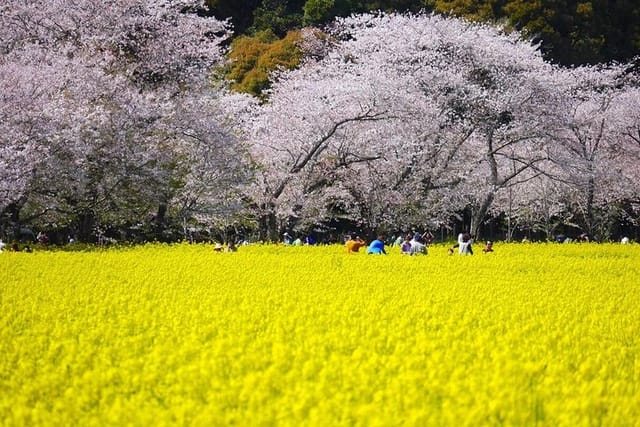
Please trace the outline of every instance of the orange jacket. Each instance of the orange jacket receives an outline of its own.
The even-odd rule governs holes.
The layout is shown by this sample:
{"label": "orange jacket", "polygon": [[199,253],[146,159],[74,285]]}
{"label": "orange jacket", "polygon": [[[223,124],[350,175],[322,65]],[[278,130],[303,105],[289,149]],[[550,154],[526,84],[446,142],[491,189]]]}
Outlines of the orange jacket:
{"label": "orange jacket", "polygon": [[367,243],[360,239],[361,240],[357,240],[349,239],[345,244],[347,253],[357,253],[361,247],[365,247]]}

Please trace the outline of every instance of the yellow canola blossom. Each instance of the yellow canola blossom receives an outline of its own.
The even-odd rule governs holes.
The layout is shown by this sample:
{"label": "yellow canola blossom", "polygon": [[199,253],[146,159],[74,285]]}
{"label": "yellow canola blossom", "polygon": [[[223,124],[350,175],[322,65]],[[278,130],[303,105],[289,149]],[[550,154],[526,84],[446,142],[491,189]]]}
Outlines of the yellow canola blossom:
{"label": "yellow canola blossom", "polygon": [[389,255],[346,255],[342,246],[290,247],[271,245],[242,246],[237,253],[215,253],[211,245],[155,245],[79,253],[47,252],[0,254],[0,421],[3,426],[121,425],[142,426],[472,426],[484,425],[539,426],[640,426],[640,246],[607,244],[496,244],[495,253],[448,257],[446,246],[432,246],[427,256],[404,256],[392,247]]}

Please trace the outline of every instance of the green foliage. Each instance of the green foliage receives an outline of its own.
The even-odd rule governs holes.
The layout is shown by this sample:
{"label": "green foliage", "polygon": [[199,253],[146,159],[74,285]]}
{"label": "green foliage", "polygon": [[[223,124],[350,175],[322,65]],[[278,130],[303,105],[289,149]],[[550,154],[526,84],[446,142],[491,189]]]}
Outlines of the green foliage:
{"label": "green foliage", "polygon": [[525,0],[511,0],[504,6],[503,11],[509,23],[516,28],[523,31],[525,35],[541,42],[543,52],[548,57],[562,63],[566,62],[563,58],[555,54],[562,52],[567,55],[569,47],[569,35],[572,30],[572,18],[566,2],[562,0],[543,0],[532,2]]}
{"label": "green foliage", "polygon": [[640,53],[640,2],[634,1],[621,1],[613,2],[602,0],[594,0],[586,2],[578,2],[573,12],[574,18],[574,28],[569,37],[570,43],[570,50],[573,54],[570,62],[591,63],[613,60],[626,60]]}
{"label": "green foliage", "polygon": [[523,0],[510,0],[503,9],[504,14],[513,26],[524,31],[528,35],[541,41],[543,50],[550,60],[566,65],[604,62],[629,59],[640,52],[640,3],[628,1],[614,2],[598,0],[580,2],[563,0],[541,0],[534,2]]}
{"label": "green foliage", "polygon": [[302,22],[301,8],[291,9],[288,0],[262,0],[262,5],[253,11],[254,17],[253,24],[249,31],[253,33],[263,31],[270,30],[279,37],[284,37],[289,30],[300,27]]}
{"label": "green foliage", "polygon": [[302,54],[297,44],[301,37],[300,31],[291,31],[282,39],[278,39],[269,29],[257,33],[253,36],[241,36],[232,41],[232,48],[228,57],[230,62],[225,76],[233,82],[232,86],[234,90],[251,94],[255,96],[262,96],[264,90],[270,87],[270,74],[278,68],[291,69],[298,67]]}
{"label": "green foliage", "polygon": [[368,8],[354,0],[307,0],[303,8],[304,13],[303,20],[303,25],[314,26],[321,26],[326,24],[338,17],[343,17],[355,13],[368,11],[373,9]]}
{"label": "green foliage", "polygon": [[308,0],[304,6],[304,12],[303,23],[306,25],[317,25],[322,24],[327,21],[330,15],[335,2],[334,0]]}
{"label": "green foliage", "polygon": [[354,12],[367,11],[396,11],[400,12],[411,11],[417,11],[427,6],[427,1],[423,0],[366,0],[359,2],[358,10],[354,10]]}
{"label": "green foliage", "polygon": [[473,0],[427,0],[426,3],[434,12],[461,17],[474,21],[492,21],[496,20],[499,7],[498,2],[494,0],[477,1]]}

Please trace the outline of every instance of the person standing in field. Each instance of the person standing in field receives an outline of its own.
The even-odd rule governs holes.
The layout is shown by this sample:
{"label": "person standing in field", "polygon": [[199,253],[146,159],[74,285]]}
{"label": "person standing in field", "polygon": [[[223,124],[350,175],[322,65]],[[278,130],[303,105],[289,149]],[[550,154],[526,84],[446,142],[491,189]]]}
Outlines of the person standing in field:
{"label": "person standing in field", "polygon": [[358,253],[361,247],[365,247],[366,246],[366,242],[358,236],[354,237],[356,239],[349,237],[349,239],[345,242],[346,252],[350,254],[354,253]]}
{"label": "person standing in field", "polygon": [[469,233],[464,233],[461,238],[461,242],[459,245],[459,254],[466,255],[473,255],[473,251],[472,246],[473,240]]}
{"label": "person standing in field", "polygon": [[382,235],[378,235],[376,239],[371,242],[371,243],[367,249],[367,254],[385,254],[386,256],[386,253],[384,245],[384,236]]}
{"label": "person standing in field", "polygon": [[427,246],[432,244],[435,237],[431,231],[427,230],[422,235],[422,242]]}
{"label": "person standing in field", "polygon": [[453,254],[453,249],[458,248],[458,253],[461,255],[473,255],[473,251],[472,247],[473,239],[469,233],[460,233],[458,236],[458,242],[453,247],[449,249],[449,254]]}
{"label": "person standing in field", "polygon": [[493,242],[491,241],[487,241],[484,248],[483,249],[483,253],[487,253],[494,252],[493,247]]}

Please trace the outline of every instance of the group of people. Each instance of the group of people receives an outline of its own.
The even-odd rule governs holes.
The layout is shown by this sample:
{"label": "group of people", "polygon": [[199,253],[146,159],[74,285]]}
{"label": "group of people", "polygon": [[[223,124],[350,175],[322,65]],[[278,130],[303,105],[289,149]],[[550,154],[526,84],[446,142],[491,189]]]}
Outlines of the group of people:
{"label": "group of people", "polygon": [[[408,234],[395,240],[394,245],[400,246],[400,253],[404,255],[428,254],[427,246],[433,241],[433,237],[429,232],[421,234],[420,233]],[[349,236],[345,242],[346,252],[350,254],[358,253],[361,248],[366,247],[366,254],[387,254],[384,241],[384,235],[380,235],[368,245],[360,236],[353,237]],[[457,248],[459,255],[473,255],[473,237],[468,233],[459,233],[457,243],[447,250],[451,256]],[[482,251],[486,253],[494,252],[492,241],[487,241]]]}
{"label": "group of people", "polygon": [[[350,254],[358,253],[361,248],[366,247],[366,254],[387,254],[384,239],[384,235],[378,235],[369,245],[359,236],[354,237],[348,236],[345,243],[346,252]],[[420,233],[415,233],[413,236],[409,234],[394,241],[394,245],[400,246],[401,253],[406,255],[423,254],[427,254],[427,245]]]}
{"label": "group of people", "polygon": [[303,238],[299,237],[294,239],[292,235],[287,232],[283,233],[283,244],[288,245],[298,246],[307,245],[312,245],[316,244],[316,240],[314,236],[310,235]]}
{"label": "group of people", "polygon": [[[26,245],[21,249],[18,243],[16,242],[15,242],[11,245],[10,250],[14,252],[26,252],[31,253],[32,251],[31,247],[28,245]],[[0,253],[4,250],[7,245],[0,238]]]}
{"label": "group of people", "polygon": [[412,236],[408,234],[404,238],[404,239],[400,245],[401,254],[406,255],[427,254],[427,241],[424,236],[419,234],[420,233],[416,233]]}
{"label": "group of people", "polygon": [[361,248],[367,247],[366,254],[387,254],[385,247],[384,236],[379,234],[376,239],[375,239],[367,246],[367,244],[362,238],[358,236],[354,237],[349,236],[346,240],[345,243],[346,252],[349,254],[353,254],[358,253]]}
{"label": "group of people", "polygon": [[[400,246],[401,254],[410,255],[423,254],[427,254],[427,245],[433,241],[433,236],[430,232],[421,233],[417,232],[412,235],[408,234],[401,236],[394,240],[393,246]],[[349,236],[345,241],[346,253],[358,253],[361,248],[367,246],[366,254],[387,254],[385,247],[384,235],[378,235],[368,246],[364,240],[358,236],[354,238]]]}

